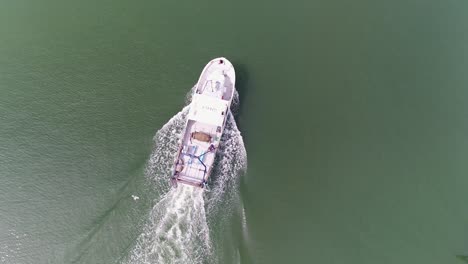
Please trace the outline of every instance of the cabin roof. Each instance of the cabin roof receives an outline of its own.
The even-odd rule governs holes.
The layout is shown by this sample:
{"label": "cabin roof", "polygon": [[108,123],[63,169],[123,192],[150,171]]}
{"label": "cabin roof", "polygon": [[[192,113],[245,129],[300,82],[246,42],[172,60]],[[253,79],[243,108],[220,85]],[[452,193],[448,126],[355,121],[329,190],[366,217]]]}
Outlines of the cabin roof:
{"label": "cabin roof", "polygon": [[201,94],[194,94],[192,100],[189,113],[188,119],[204,123],[218,126],[222,125],[225,117],[228,104],[224,100],[209,96]]}

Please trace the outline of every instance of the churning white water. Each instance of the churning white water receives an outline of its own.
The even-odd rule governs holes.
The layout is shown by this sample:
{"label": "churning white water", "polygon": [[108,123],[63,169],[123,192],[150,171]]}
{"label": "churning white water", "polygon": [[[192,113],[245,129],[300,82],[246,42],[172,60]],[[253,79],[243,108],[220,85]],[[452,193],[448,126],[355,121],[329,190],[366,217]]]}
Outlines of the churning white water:
{"label": "churning white water", "polygon": [[[207,189],[201,189],[181,184],[176,188],[171,188],[169,182],[171,170],[183,131],[189,106],[186,106],[183,110],[170,119],[156,134],[154,138],[155,143],[153,151],[149,160],[146,172],[148,178],[154,185],[158,193],[163,193],[151,210],[148,221],[142,233],[138,238],[133,249],[125,262],[130,263],[217,263],[216,249],[217,245],[212,243],[210,228],[216,220],[216,226],[220,228],[227,223],[226,215],[240,207],[239,190],[239,176],[245,172],[247,165],[247,156],[243,141],[234,119],[232,112],[230,112],[218,151],[215,166],[209,180],[209,185]],[[236,109],[239,99],[236,91],[232,109]],[[189,94],[187,101],[192,100]]]}

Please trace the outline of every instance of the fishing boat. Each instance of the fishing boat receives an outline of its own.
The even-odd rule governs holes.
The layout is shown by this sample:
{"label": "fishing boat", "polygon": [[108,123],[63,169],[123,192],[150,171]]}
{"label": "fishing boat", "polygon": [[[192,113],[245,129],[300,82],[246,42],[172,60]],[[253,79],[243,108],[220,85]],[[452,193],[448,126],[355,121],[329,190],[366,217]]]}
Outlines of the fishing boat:
{"label": "fishing boat", "polygon": [[235,88],[235,73],[233,65],[225,58],[222,57],[211,60],[204,68],[195,87],[186,122],[185,127],[172,172],[171,182],[175,188],[178,183],[204,188],[206,185],[214,164],[217,150],[219,146],[229,111]]}

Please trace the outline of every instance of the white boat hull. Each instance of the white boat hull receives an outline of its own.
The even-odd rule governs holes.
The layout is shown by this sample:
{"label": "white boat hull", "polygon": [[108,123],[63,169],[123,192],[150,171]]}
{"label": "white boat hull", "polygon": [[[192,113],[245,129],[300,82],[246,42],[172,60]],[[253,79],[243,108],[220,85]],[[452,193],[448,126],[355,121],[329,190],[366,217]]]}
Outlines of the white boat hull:
{"label": "white boat hull", "polygon": [[175,187],[179,183],[195,186],[203,188],[206,184],[211,173],[217,152],[224,129],[230,106],[234,94],[235,86],[235,73],[233,65],[226,58],[216,58],[208,63],[203,70],[196,85],[189,111],[186,124],[172,172],[172,182]]}

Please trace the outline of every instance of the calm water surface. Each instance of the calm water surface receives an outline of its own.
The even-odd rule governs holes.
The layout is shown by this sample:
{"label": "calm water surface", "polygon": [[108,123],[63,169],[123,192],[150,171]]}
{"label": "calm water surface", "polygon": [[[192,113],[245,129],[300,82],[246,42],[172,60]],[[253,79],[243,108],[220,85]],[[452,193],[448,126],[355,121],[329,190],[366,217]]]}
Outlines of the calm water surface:
{"label": "calm water surface", "polygon": [[[193,218],[204,223],[196,226],[184,217],[178,236],[183,237],[190,229],[209,236],[184,252],[178,244],[172,244],[163,262],[176,263],[178,257],[202,252],[193,263],[342,263],[362,264],[387,263],[464,263],[457,255],[468,255],[468,103],[468,2],[455,0],[443,1],[351,1],[331,0],[256,1],[198,0],[116,1],[0,0],[0,263],[145,263],[135,252],[152,254],[151,248],[167,238],[158,226],[169,215],[196,206],[207,209],[206,214]],[[169,130],[158,131],[184,108],[186,96],[207,61],[221,55],[230,59],[236,66],[240,104],[235,118],[244,141],[235,141],[236,146],[244,146],[248,154],[247,172],[219,173],[217,183],[229,174],[239,182],[226,187],[235,189],[237,201],[226,216],[218,212],[235,197],[216,204],[217,191],[206,194],[180,193],[172,197],[191,196],[195,202],[174,206],[170,199],[160,202],[168,191],[148,174],[148,164],[156,168],[164,162],[149,162],[162,145],[170,148],[170,136],[158,141],[156,135],[167,134]],[[241,155],[226,146],[223,156],[234,159]],[[180,243],[195,243],[189,239]]]}

